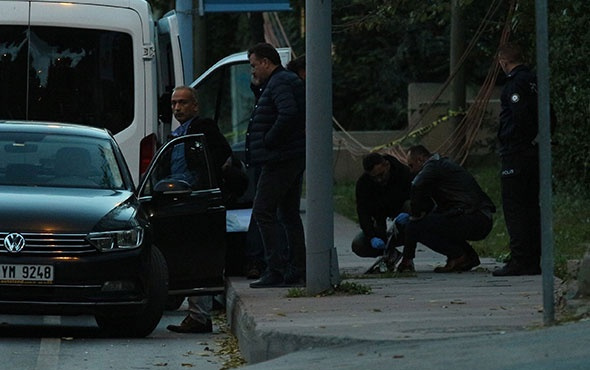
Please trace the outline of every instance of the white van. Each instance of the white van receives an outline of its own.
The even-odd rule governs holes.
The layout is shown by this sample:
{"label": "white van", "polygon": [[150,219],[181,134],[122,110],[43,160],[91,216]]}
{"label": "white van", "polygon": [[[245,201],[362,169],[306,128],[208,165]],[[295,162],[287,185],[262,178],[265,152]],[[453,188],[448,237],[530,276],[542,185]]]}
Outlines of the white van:
{"label": "white van", "polygon": [[75,0],[67,2],[44,0],[0,0],[0,119],[57,121],[109,128],[121,146],[136,183],[152,158],[159,139],[167,129],[159,120],[159,116],[170,116],[169,94],[173,87],[184,83],[175,15],[171,13],[155,23],[148,3],[144,0]]}
{"label": "white van", "polygon": [[[178,123],[173,122],[170,105],[170,95],[173,87],[185,84],[176,15],[171,11],[155,23],[148,1],[142,0],[76,0],[65,2],[49,0],[0,0],[0,120],[30,120],[67,122],[107,128],[113,133],[121,148],[136,183],[149,164],[157,147]],[[251,73],[246,51],[226,57],[210,68],[191,84],[198,90],[202,116],[214,118],[236,151],[243,150],[244,136],[255,98],[249,88]],[[290,59],[290,48],[278,49],[284,66]]]}

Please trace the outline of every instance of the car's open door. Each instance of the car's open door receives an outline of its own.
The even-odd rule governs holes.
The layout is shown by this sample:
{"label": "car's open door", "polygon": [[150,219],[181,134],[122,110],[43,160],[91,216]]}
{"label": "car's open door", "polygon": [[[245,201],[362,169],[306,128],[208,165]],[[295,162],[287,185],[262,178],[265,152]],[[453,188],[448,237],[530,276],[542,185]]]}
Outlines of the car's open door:
{"label": "car's open door", "polygon": [[226,248],[225,242],[226,220],[226,210],[223,204],[222,194],[209,164],[210,160],[203,135],[199,134],[176,138],[165,145],[159,150],[141,182],[138,192],[139,199],[150,220],[154,243],[163,253],[169,267],[169,295],[184,295],[205,294],[211,291],[218,291],[223,288],[223,277]]}

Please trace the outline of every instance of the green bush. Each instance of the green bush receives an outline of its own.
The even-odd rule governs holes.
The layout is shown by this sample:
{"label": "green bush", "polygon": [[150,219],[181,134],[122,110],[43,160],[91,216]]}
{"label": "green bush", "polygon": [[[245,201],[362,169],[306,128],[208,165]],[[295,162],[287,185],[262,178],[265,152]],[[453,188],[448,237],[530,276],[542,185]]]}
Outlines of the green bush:
{"label": "green bush", "polygon": [[553,148],[554,154],[554,172],[560,179],[565,178],[566,183],[588,184],[590,177],[590,145],[587,138],[590,127],[590,69],[587,62],[587,57],[590,53],[590,30],[588,26],[590,19],[590,1],[560,1],[553,5],[550,20],[550,49],[551,99],[557,115],[557,127],[555,137],[559,144]]}

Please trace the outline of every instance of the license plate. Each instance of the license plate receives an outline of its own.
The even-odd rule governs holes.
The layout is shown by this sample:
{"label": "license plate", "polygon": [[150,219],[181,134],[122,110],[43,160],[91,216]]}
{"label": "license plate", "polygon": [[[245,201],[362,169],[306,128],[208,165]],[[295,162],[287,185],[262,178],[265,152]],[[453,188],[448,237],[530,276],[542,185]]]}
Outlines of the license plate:
{"label": "license plate", "polygon": [[51,265],[33,265],[11,264],[0,264],[0,283],[12,283],[17,282],[24,283],[42,283],[49,284],[53,282],[54,275],[53,266]]}

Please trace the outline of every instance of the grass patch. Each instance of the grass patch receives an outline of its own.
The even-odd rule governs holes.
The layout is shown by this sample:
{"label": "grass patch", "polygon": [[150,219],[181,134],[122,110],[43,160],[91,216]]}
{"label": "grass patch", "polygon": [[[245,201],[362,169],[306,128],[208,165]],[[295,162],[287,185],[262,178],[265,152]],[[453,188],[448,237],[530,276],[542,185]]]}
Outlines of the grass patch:
{"label": "grass patch", "polygon": [[[318,297],[337,295],[367,295],[372,293],[371,287],[367,285],[354,282],[347,281],[343,281],[339,285],[319,294],[314,296]],[[294,298],[309,297],[305,288],[292,288],[288,290],[286,297],[289,298]]]}
{"label": "grass patch", "polygon": [[358,219],[356,209],[355,182],[341,182],[334,184],[333,188],[334,206],[334,211],[358,223]]}
{"label": "grass patch", "polygon": [[[565,277],[567,260],[574,259],[581,259],[590,244],[590,191],[581,184],[575,185],[555,181],[553,192],[553,220],[555,275],[561,278]],[[506,229],[502,206],[499,174],[500,166],[498,158],[493,156],[478,158],[471,158],[466,167],[474,176],[484,191],[490,196],[497,208],[492,230],[485,240],[477,242],[473,242],[473,246],[482,257],[491,257],[502,262],[509,254],[509,239]],[[335,211],[357,222],[354,182],[342,182],[334,185],[334,207]]]}
{"label": "grass patch", "polygon": [[308,297],[307,292],[305,288],[292,288],[288,289],[286,297],[289,298],[295,298]]}
{"label": "grass patch", "polygon": [[341,284],[334,288],[334,294],[351,295],[367,295],[372,293],[372,290],[370,286],[363,284],[352,282],[347,281],[343,281]]}

